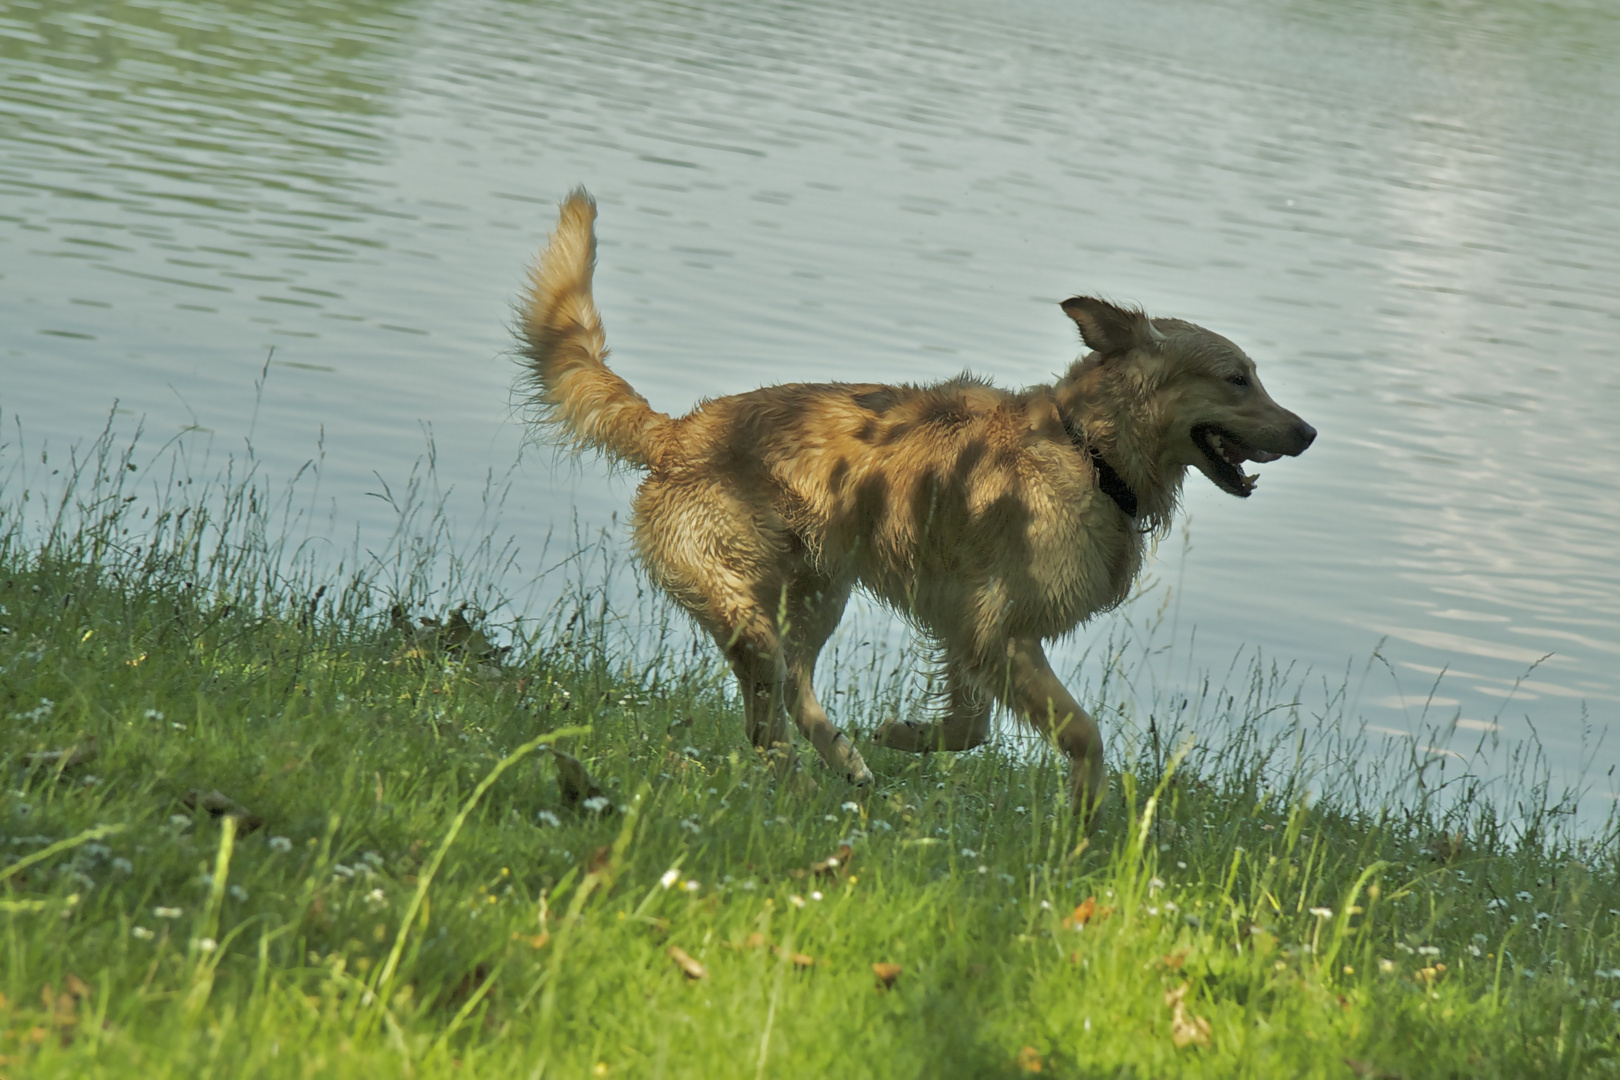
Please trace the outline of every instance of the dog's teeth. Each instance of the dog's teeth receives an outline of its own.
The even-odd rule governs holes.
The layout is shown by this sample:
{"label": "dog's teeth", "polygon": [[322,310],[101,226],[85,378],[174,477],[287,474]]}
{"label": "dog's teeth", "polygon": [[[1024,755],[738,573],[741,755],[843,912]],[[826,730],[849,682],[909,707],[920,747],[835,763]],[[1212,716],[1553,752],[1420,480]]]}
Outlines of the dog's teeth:
{"label": "dog's teeth", "polygon": [[1256,485],[1259,478],[1258,474],[1249,474],[1245,476],[1247,484],[1251,488]]}

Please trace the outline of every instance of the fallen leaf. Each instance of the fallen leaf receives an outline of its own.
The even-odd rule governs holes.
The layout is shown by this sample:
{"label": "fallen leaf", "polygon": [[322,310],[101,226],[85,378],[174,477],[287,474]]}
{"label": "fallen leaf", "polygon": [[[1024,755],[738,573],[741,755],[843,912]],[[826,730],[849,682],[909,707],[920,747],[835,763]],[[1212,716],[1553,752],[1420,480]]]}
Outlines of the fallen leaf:
{"label": "fallen leaf", "polygon": [[744,940],[744,948],[760,948],[766,946],[767,940],[764,934],[756,931],[752,933]]}
{"label": "fallen leaf", "polygon": [[395,660],[418,660],[447,657],[498,668],[510,651],[510,647],[495,647],[481,629],[468,619],[469,604],[463,603],[444,620],[425,616],[418,619],[420,625],[413,627],[403,607],[394,604],[389,613],[391,625],[408,639]]}
{"label": "fallen leaf", "polygon": [[1413,976],[1414,980],[1422,982],[1426,987],[1431,985],[1445,973],[1447,969],[1445,963],[1438,963],[1419,969]]}
{"label": "fallen leaf", "polygon": [[836,876],[847,871],[853,851],[849,844],[841,844],[835,854],[823,860],[811,864],[810,870],[815,873],[830,876]]}
{"label": "fallen leaf", "polygon": [[42,1004],[52,1023],[61,1028],[75,1026],[78,1020],[75,995],[66,992],[58,994],[49,983],[42,988]]}
{"label": "fallen leaf", "polygon": [[1017,1066],[1022,1072],[1039,1073],[1043,1071],[1043,1063],[1039,1052],[1033,1047],[1026,1045],[1021,1048],[1016,1059]]}
{"label": "fallen leaf", "polygon": [[265,823],[262,817],[252,814],[244,807],[216,789],[205,793],[198,789],[192,789],[180,800],[187,808],[205,810],[216,820],[226,816],[236,818],[238,835],[246,835],[260,829]]}
{"label": "fallen leaf", "polygon": [[49,767],[65,770],[93,759],[98,754],[98,739],[93,736],[83,742],[64,749],[36,752],[23,755],[25,765],[29,767]]}
{"label": "fallen leaf", "polygon": [[[480,962],[470,971],[466,973],[445,993],[439,998],[442,1007],[458,1007],[470,1000],[472,996],[482,990],[494,972],[489,964]],[[486,997],[493,1000],[497,984],[491,985]]]}
{"label": "fallen leaf", "polygon": [[592,778],[583,763],[572,755],[552,747],[545,747],[557,763],[560,792],[564,802],[571,808],[579,808],[587,799],[606,798],[606,790]]}
{"label": "fallen leaf", "polygon": [[596,848],[593,852],[587,865],[588,872],[594,874],[600,874],[608,868],[610,863],[612,850],[611,846],[605,845]]}
{"label": "fallen leaf", "polygon": [[544,931],[535,935],[524,935],[518,932],[513,932],[511,940],[522,942],[537,950],[545,946],[550,940],[549,931]]}
{"label": "fallen leaf", "polygon": [[1165,992],[1165,1003],[1172,1009],[1171,1026],[1172,1041],[1178,1049],[1191,1045],[1203,1046],[1210,1044],[1212,1028],[1209,1020],[1190,1014],[1185,1003],[1185,996],[1191,985],[1184,982],[1179,988]]}
{"label": "fallen leaf", "polygon": [[1189,954],[1189,950],[1183,949],[1161,957],[1158,963],[1167,970],[1178,970],[1182,968]]}
{"label": "fallen leaf", "polygon": [[708,973],[704,966],[678,946],[672,945],[667,948],[666,953],[682,971],[689,980],[700,980],[706,978]]}
{"label": "fallen leaf", "polygon": [[74,974],[68,973],[65,978],[67,989],[75,998],[82,999],[88,998],[91,993],[90,987]]}
{"label": "fallen leaf", "polygon": [[1094,916],[1097,906],[1095,897],[1088,897],[1077,906],[1073,912],[1062,920],[1062,926],[1067,929],[1084,927]]}
{"label": "fallen leaf", "polygon": [[902,973],[903,967],[899,964],[884,962],[872,963],[872,969],[878,981],[879,989],[886,990],[893,987]]}
{"label": "fallen leaf", "polygon": [[1114,912],[1113,906],[1098,906],[1095,897],[1091,896],[1079,903],[1070,915],[1064,917],[1061,924],[1065,929],[1080,929],[1093,921],[1102,921]]}

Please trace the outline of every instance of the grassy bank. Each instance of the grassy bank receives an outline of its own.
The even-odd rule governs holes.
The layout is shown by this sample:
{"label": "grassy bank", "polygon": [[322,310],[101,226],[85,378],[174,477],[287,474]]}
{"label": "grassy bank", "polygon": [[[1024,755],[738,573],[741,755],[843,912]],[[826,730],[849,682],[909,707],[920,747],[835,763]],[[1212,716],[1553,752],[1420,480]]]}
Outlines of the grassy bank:
{"label": "grassy bank", "polygon": [[[1534,785],[1505,802],[1463,782],[1437,795],[1420,761],[1402,778],[1370,766],[1357,742],[1261,721],[1287,699],[1262,670],[1239,691],[1135,702],[1117,685],[1100,691],[1143,731],[1115,760],[1114,801],[1089,843],[1075,833],[1052,757],[1011,739],[970,754],[917,758],[864,747],[880,785],[859,797],[812,764],[784,784],[742,747],[740,715],[705,656],[615,653],[600,609],[580,603],[540,629],[518,629],[503,657],[450,632],[401,631],[375,572],[318,580],[266,538],[261,498],[149,506],[117,485],[128,463],[102,452],[100,464],[57,494],[60,510],[23,523],[20,490],[0,494],[0,867],[0,1076],[1104,1077],[1611,1076],[1620,1028],[1620,902],[1611,833],[1578,840]],[[596,789],[579,791],[541,739],[586,765]],[[885,702],[869,699],[843,722],[870,727]]]}

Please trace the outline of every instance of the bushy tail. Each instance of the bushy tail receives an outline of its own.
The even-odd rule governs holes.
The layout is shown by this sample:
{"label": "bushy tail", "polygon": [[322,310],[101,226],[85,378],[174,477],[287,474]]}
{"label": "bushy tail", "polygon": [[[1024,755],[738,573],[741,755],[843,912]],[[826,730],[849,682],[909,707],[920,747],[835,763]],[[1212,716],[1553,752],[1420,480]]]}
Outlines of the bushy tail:
{"label": "bushy tail", "polygon": [[529,403],[537,408],[542,422],[565,428],[575,448],[595,448],[625,462],[647,467],[657,463],[661,444],[671,422],[667,415],[653,410],[644,398],[604,364],[608,354],[600,318],[590,291],[595,264],[594,199],[579,187],[561,204],[558,224],[530,274],[526,293],[520,302],[517,332],[528,367]]}

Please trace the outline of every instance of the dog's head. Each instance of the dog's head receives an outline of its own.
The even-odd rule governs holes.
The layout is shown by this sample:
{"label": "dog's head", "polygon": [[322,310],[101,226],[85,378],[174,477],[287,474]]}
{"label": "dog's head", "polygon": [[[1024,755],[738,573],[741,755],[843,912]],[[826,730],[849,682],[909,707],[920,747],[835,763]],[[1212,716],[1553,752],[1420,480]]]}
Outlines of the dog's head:
{"label": "dog's head", "polygon": [[1267,462],[1302,453],[1315,439],[1316,429],[1272,400],[1258,379],[1253,361],[1231,341],[1202,327],[1177,319],[1151,319],[1143,313],[1089,297],[1072,297],[1061,305],[1078,326],[1085,344],[1096,353],[1099,373],[1118,391],[1128,393],[1156,435],[1158,445],[1150,450],[1160,467],[1196,467],[1225,492],[1244,498],[1252,492],[1256,477],[1245,474],[1240,466],[1246,461]]}

